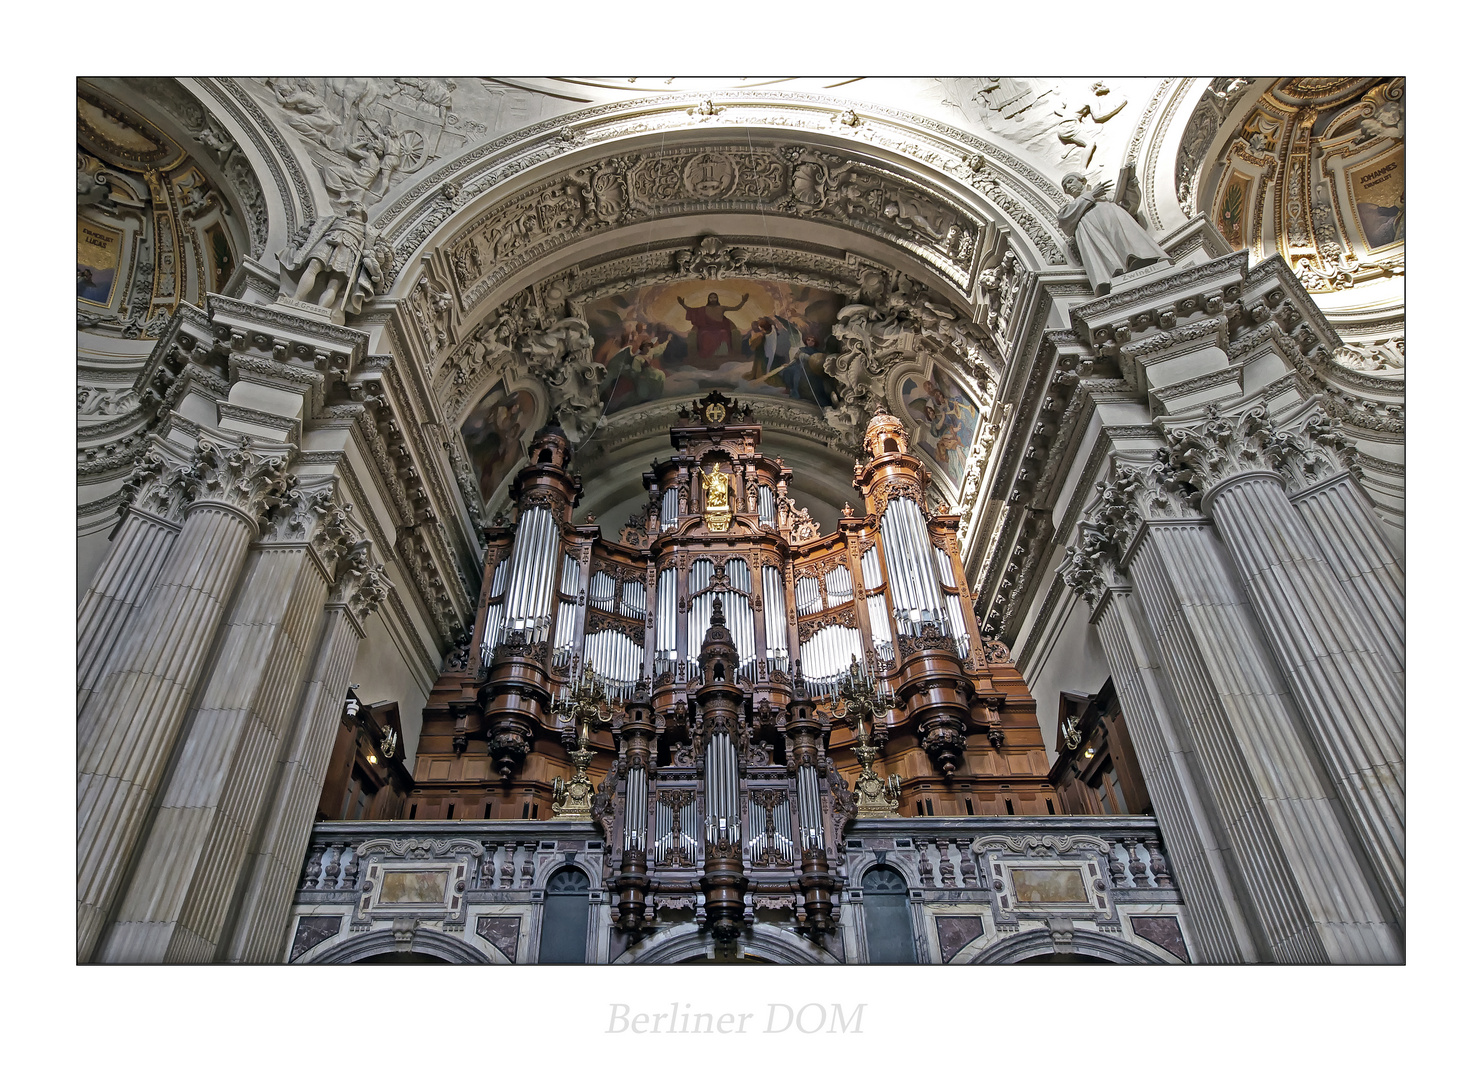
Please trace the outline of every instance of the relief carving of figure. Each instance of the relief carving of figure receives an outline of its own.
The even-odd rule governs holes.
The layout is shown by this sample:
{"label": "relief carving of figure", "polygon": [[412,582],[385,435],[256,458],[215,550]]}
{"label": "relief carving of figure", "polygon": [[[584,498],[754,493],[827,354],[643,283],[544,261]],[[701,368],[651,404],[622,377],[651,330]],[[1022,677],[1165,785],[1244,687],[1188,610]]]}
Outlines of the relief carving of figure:
{"label": "relief carving of figure", "polygon": [[897,192],[890,195],[884,205],[883,212],[885,217],[907,231],[917,231],[938,242],[946,239],[952,224],[944,214],[923,200],[919,200],[903,192]]}
{"label": "relief carving of figure", "polygon": [[1062,179],[1062,187],[1072,200],[1058,213],[1058,225],[1067,234],[1073,236],[1096,295],[1108,293],[1114,280],[1126,273],[1169,260],[1168,256],[1126,210],[1106,198],[1113,185],[1107,180],[1090,189],[1083,173],[1071,172]]}

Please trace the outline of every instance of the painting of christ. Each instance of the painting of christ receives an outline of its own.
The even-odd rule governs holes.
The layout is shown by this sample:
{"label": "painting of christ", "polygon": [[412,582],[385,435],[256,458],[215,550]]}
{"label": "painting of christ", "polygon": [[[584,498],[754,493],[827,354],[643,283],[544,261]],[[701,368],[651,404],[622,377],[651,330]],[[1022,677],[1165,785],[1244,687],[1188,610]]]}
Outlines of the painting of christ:
{"label": "painting of christ", "polygon": [[602,388],[607,415],[667,397],[689,397],[716,389],[790,398],[821,408],[833,405],[834,383],[824,370],[824,357],[838,348],[830,333],[844,298],[821,289],[767,280],[722,279],[702,282],[671,282],[589,301],[584,312],[595,342],[593,358],[606,372]]}

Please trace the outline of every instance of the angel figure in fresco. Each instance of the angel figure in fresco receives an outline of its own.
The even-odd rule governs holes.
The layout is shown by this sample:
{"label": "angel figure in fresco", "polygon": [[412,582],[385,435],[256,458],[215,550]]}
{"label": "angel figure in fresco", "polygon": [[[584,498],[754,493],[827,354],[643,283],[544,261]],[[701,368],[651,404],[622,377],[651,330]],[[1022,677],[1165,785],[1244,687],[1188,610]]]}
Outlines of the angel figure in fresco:
{"label": "angel figure in fresco", "polygon": [[921,387],[928,400],[912,400],[908,406],[910,412],[925,422],[928,435],[932,441],[931,450],[933,458],[955,476],[961,475],[966,463],[966,444],[972,433],[970,429],[975,420],[971,406],[954,396],[949,396],[937,382],[928,379]]}
{"label": "angel figure in fresco", "polygon": [[787,367],[794,352],[801,344],[802,338],[801,332],[788,320],[778,316],[765,316],[754,321],[747,337],[747,343],[753,355],[753,365],[751,376],[753,380],[767,379],[775,381],[771,378]]}
{"label": "angel figure in fresco", "polygon": [[691,355],[696,359],[703,360],[719,356],[735,356],[739,351],[737,341],[740,329],[727,317],[727,313],[741,309],[749,299],[749,293],[742,295],[740,302],[732,306],[726,306],[721,304],[717,293],[711,291],[704,306],[691,307],[680,297],[675,298],[692,327]]}

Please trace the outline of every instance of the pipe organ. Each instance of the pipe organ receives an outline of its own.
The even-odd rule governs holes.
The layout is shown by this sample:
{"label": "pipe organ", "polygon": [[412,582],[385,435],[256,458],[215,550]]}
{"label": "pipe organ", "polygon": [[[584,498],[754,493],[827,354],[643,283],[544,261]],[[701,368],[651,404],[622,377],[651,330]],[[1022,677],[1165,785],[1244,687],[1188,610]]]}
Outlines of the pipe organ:
{"label": "pipe organ", "polygon": [[[865,759],[849,752],[867,738],[879,763],[899,776],[902,814],[1015,812],[1044,813],[1046,762],[1031,699],[1002,646],[980,641],[956,542],[957,518],[927,506],[928,475],[899,419],[883,412],[871,419],[853,477],[865,508],[844,507],[837,531],[825,537],[788,494],[793,471],[759,452],[763,432],[747,407],[714,392],[682,410],[670,433],[675,454],[643,474],[647,502],[618,543],[571,519],[582,493],[565,434],[554,421],[536,434],[511,486],[516,520],[489,528],[482,602],[472,634],[479,646],[441,678],[426,715],[411,813],[454,816],[515,816],[549,813],[557,780],[570,775],[578,734],[564,727],[552,703],[569,701],[574,688],[600,694],[610,725],[583,729],[580,748],[602,776],[591,813],[607,839],[614,925],[632,936],[675,918],[693,918],[725,942],[758,918],[786,917],[811,936],[826,935],[833,926],[844,831],[859,798],[850,788]],[[862,664],[892,708],[869,731],[838,713],[838,693],[853,664]],[[488,755],[469,753],[469,739],[482,737]]]}

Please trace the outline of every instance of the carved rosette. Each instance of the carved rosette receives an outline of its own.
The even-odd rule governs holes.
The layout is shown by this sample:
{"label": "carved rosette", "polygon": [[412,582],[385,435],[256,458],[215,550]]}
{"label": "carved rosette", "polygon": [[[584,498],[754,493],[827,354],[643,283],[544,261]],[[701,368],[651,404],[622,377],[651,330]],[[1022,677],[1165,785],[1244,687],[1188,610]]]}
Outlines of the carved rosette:
{"label": "carved rosette", "polygon": [[279,505],[288,488],[287,453],[265,451],[254,448],[250,438],[244,436],[234,446],[220,446],[205,437],[199,438],[191,466],[184,471],[183,479],[191,504],[190,509],[212,504],[229,507],[260,526],[265,516]]}

